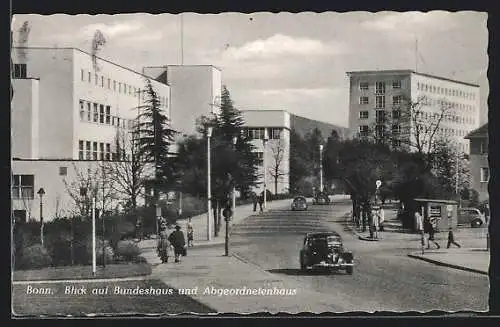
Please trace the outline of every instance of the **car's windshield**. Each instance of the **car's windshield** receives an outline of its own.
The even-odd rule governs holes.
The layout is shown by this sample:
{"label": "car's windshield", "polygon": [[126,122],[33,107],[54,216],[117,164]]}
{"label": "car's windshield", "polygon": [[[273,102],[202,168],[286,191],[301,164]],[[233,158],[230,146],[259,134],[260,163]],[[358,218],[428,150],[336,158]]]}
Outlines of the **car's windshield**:
{"label": "car's windshield", "polygon": [[295,197],[294,202],[306,202],[305,199],[306,198],[296,198]]}

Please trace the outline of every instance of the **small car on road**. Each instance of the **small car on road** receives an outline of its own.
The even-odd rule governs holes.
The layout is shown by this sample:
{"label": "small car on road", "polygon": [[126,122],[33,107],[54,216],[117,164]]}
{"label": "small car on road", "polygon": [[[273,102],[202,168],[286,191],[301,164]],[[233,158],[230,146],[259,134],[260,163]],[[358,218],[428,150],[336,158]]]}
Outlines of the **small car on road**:
{"label": "small car on road", "polygon": [[294,211],[304,210],[304,211],[308,209],[308,206],[306,198],[302,196],[296,196],[293,200],[291,206],[291,210]]}
{"label": "small car on road", "polygon": [[326,193],[319,193],[313,198],[313,202],[312,203],[316,205],[328,204],[330,203],[330,199]]}
{"label": "small car on road", "polygon": [[474,228],[480,227],[486,224],[484,215],[476,208],[459,208],[458,211],[458,224],[464,225],[468,225]]}
{"label": "small car on road", "polygon": [[354,263],[353,262],[353,253],[344,249],[342,238],[337,232],[331,231],[332,232],[310,233],[306,234],[303,241],[303,245],[300,251],[299,257],[301,270],[306,271],[309,269],[326,269],[332,271],[344,270],[348,274],[353,274]]}

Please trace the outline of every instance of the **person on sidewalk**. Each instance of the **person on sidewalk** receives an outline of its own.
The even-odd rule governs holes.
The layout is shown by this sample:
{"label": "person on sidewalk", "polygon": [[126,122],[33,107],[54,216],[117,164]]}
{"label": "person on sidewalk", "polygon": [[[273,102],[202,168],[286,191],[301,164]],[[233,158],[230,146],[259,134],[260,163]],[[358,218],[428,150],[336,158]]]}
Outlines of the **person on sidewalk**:
{"label": "person on sidewalk", "polygon": [[175,230],[169,235],[168,239],[174,248],[175,262],[178,263],[180,262],[180,258],[183,254],[184,256],[185,246],[185,240],[183,232],[182,233],[181,228],[179,225],[175,225]]}
{"label": "person on sidewalk", "polygon": [[262,192],[258,200],[260,210],[258,211],[261,213],[263,213],[264,196],[264,193]]}
{"label": "person on sidewalk", "polygon": [[461,248],[461,246],[455,241],[454,236],[452,229],[452,227],[449,227],[448,238],[447,248],[451,248],[450,247],[452,244],[458,247],[459,248]]}
{"label": "person on sidewalk", "polygon": [[160,229],[159,234],[158,243],[157,247],[158,255],[160,258],[162,263],[166,263],[168,262],[169,254],[169,250],[170,244],[168,239],[167,228],[166,224],[164,223],[160,225]]}
{"label": "person on sidewalk", "polygon": [[191,222],[191,218],[190,218],[187,225],[187,241],[188,239],[187,245],[188,247],[192,247],[193,246],[194,236],[194,230]]}
{"label": "person on sidewalk", "polygon": [[253,212],[256,212],[257,210],[257,205],[259,201],[257,194],[254,192],[252,192],[251,197],[252,197],[253,207]]}
{"label": "person on sidewalk", "polygon": [[379,227],[379,231],[384,231],[385,213],[385,212],[382,205],[378,211]]}
{"label": "person on sidewalk", "polygon": [[430,244],[431,242],[435,245],[437,249],[440,249],[440,245],[435,241],[435,236],[434,238],[435,232],[435,228],[434,221],[433,223],[430,219],[426,218],[425,221],[425,222],[427,225],[427,231],[429,235],[428,237],[427,248],[428,249],[430,249]]}

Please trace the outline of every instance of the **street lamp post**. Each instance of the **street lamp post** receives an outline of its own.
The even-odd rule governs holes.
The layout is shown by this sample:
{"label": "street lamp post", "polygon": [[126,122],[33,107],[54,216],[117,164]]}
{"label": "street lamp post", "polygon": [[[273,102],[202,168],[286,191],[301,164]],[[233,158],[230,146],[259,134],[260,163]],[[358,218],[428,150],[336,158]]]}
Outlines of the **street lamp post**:
{"label": "street lamp post", "polygon": [[263,165],[264,183],[264,187],[263,202],[264,210],[267,209],[267,171],[266,152],[266,147],[268,140],[268,132],[267,128],[264,129],[263,146]]}
{"label": "street lamp post", "polygon": [[40,199],[40,236],[42,247],[44,244],[44,230],[43,211],[43,196],[45,193],[44,189],[42,188],[41,187],[37,193],[39,195]]}
{"label": "street lamp post", "polygon": [[92,198],[92,273],[94,277],[96,273],[96,214],[96,199],[94,195]]}
{"label": "street lamp post", "polygon": [[319,145],[320,163],[320,192],[323,192],[323,162],[322,158],[323,152],[323,145],[321,144]]}
{"label": "street lamp post", "polygon": [[[236,204],[236,189],[234,184],[233,182],[232,195],[232,210],[234,216]],[[234,149],[236,150],[236,145],[238,140],[237,136],[233,136],[232,140]]]}
{"label": "street lamp post", "polygon": [[209,126],[207,128],[207,240],[210,241],[211,239],[211,214],[212,210],[211,195],[211,141],[210,141],[212,134],[213,127]]}
{"label": "street lamp post", "polygon": [[[232,217],[233,217],[235,213],[236,199],[234,180],[234,176],[231,178],[233,179],[232,196],[232,210],[228,212],[227,208],[225,209],[223,214],[225,219],[225,256],[229,256],[229,230],[230,226],[229,222]],[[237,136],[233,136],[232,140],[234,149],[236,150],[237,138]]]}

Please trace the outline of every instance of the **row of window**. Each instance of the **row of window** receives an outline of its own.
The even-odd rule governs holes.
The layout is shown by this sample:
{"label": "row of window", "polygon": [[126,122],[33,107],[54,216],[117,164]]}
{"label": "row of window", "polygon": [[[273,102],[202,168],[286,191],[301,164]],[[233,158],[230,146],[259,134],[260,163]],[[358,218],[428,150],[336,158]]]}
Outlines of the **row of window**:
{"label": "row of window", "polygon": [[96,160],[107,161],[114,160],[112,161],[123,160],[129,160],[129,155],[124,151],[120,151],[120,153],[112,152],[111,145],[110,143],[92,141],[84,140],[79,140],[78,146],[79,156],[79,160]]}
{"label": "row of window", "polygon": [[12,73],[12,78],[17,79],[26,79],[27,77],[27,65],[25,64],[13,64],[12,70],[11,75]]}
{"label": "row of window", "polygon": [[[375,93],[380,94],[385,94],[386,88],[386,82],[380,81],[379,81],[375,83]],[[401,80],[395,80],[393,81],[392,82],[392,89],[401,89]],[[363,91],[364,90],[369,90],[369,83],[367,82],[360,82],[359,85],[359,89]]]}
{"label": "row of window", "polygon": [[[463,137],[469,133],[465,130],[440,127],[437,131],[438,135],[443,136],[458,136]],[[367,136],[369,132],[369,125],[359,125],[359,132],[361,136]],[[397,124],[393,124],[391,127],[392,135],[396,135],[400,134],[402,130],[401,125]],[[385,129],[385,125],[376,125],[375,131],[378,136],[383,136]]]}
{"label": "row of window", "polygon": [[[265,132],[266,128],[247,128],[245,129],[246,137],[253,139],[264,139],[265,135]],[[280,139],[281,135],[281,128],[271,128],[269,129],[268,130],[268,135],[269,139]]]}
{"label": "row of window", "polygon": [[482,182],[484,183],[489,181],[490,174],[489,173],[489,168],[487,167],[481,167],[480,170],[480,182]]}
{"label": "row of window", "polygon": [[467,92],[459,89],[441,87],[433,85],[417,82],[417,90],[433,93],[449,96],[462,97],[460,98],[475,100],[475,93],[471,92]]}
{"label": "row of window", "polygon": [[[377,120],[379,120],[386,117],[386,112],[383,110],[376,110],[376,116]],[[369,111],[365,110],[359,112],[359,119],[368,119],[369,117]],[[401,117],[401,111],[399,110],[392,110],[392,119],[400,119]]]}
{"label": "row of window", "polygon": [[81,121],[90,122],[109,125],[119,127],[131,129],[134,127],[134,120],[127,119],[117,116],[111,115],[111,106],[107,105],[100,104],[83,100],[79,100],[80,108],[79,107]]}
{"label": "row of window", "polygon": [[[376,106],[378,108],[384,108],[385,106],[385,96],[381,95],[377,95],[375,98]],[[395,105],[401,105],[403,97],[400,95],[396,96],[392,96],[392,104]],[[367,96],[361,96],[359,99],[359,103],[362,105],[368,105],[369,103],[369,97]]]}
{"label": "row of window", "polygon": [[447,101],[448,100],[429,98],[431,97],[423,97],[420,102],[424,105],[435,106],[439,106],[444,108],[455,109],[471,112],[475,112],[475,106],[467,104],[460,103]]}
{"label": "row of window", "polygon": [[[112,90],[121,94],[127,94],[133,97],[139,97],[139,94],[142,94],[142,100],[146,99],[144,90],[126,83],[117,81],[99,74],[90,72],[90,71],[87,72],[83,69],[81,69],[81,81],[90,83],[94,82],[95,85],[98,86]],[[158,96],[159,101],[161,107],[168,107],[168,100],[166,96]]]}
{"label": "row of window", "polygon": [[[460,116],[455,113],[451,113],[444,116],[442,120],[448,122],[463,124],[475,124],[475,119],[471,117],[466,117]],[[440,118],[438,113],[433,113],[420,111],[416,114],[421,117],[416,117],[423,120],[436,119]],[[369,119],[369,110],[360,110],[359,113],[359,119]],[[401,110],[392,110],[392,119],[401,119]],[[377,122],[380,118],[378,117],[385,117],[385,110],[376,110],[376,114]]]}

